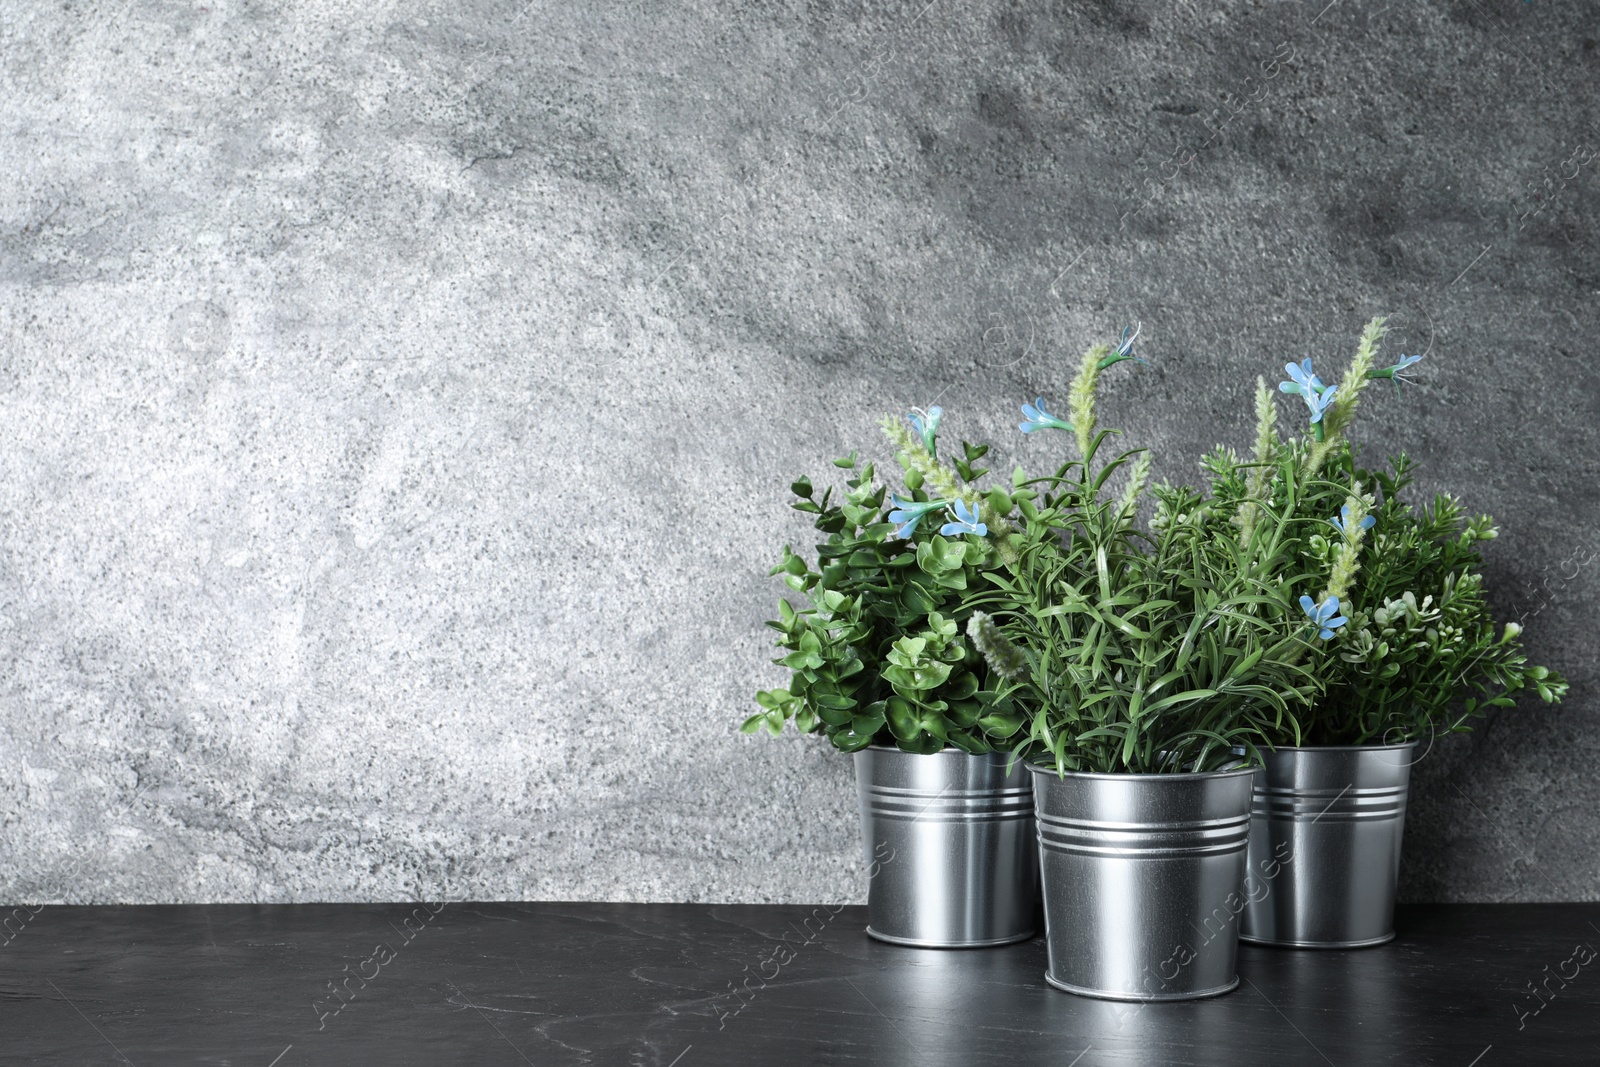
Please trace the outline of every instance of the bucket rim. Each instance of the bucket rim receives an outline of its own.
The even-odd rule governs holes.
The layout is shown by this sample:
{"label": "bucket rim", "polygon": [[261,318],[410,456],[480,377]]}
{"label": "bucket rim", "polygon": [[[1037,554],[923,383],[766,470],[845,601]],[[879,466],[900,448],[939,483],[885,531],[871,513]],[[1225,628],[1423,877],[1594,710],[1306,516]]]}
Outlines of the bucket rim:
{"label": "bucket rim", "polygon": [[1038,775],[1058,780],[1096,780],[1136,782],[1143,781],[1155,781],[1170,782],[1234,778],[1254,775],[1259,767],[1230,768],[1203,772],[1148,773],[1081,772],[1074,771],[1058,772],[1055,768],[1029,762],[1023,762],[1028,769]]}
{"label": "bucket rim", "polygon": [[1291,752],[1397,752],[1415,748],[1422,743],[1419,739],[1395,744],[1320,745],[1305,745],[1299,746],[1285,745],[1274,748],[1259,748],[1263,755]]}

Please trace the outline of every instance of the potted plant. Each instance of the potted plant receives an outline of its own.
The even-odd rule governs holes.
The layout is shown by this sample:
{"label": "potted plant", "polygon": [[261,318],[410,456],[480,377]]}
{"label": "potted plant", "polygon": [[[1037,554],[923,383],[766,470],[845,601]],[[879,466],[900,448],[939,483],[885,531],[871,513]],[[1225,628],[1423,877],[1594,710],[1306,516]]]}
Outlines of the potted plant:
{"label": "potted plant", "polygon": [[[1236,987],[1235,963],[1254,772],[1238,758],[1281,732],[1295,734],[1296,714],[1318,684],[1308,662],[1311,633],[1292,596],[1296,580],[1278,521],[1264,518],[1243,542],[1210,537],[1207,503],[1189,487],[1157,486],[1149,533],[1135,522],[1149,472],[1148,455],[1128,451],[1103,464],[1098,457],[1111,431],[1095,431],[1094,398],[1101,370],[1132,353],[1127,337],[1119,348],[1091,347],[1073,384],[1068,419],[1050,416],[1042,399],[1024,408],[1024,432],[1052,428],[1072,433],[1079,456],[1043,479],[1014,478],[1013,500],[1022,514],[1010,542],[1016,560],[995,568],[972,596],[969,635],[1004,683],[997,694],[1027,715],[1027,728],[1013,747],[1033,772],[1052,985],[1079,994],[1122,1000],[1177,1000],[1220,994]],[[1114,495],[1107,484],[1121,472],[1126,486]]]}
{"label": "potted plant", "polygon": [[1275,732],[1256,785],[1250,841],[1251,887],[1241,933],[1247,940],[1276,945],[1345,948],[1379,944],[1393,938],[1393,913],[1411,768],[1420,743],[1429,745],[1441,733],[1464,731],[1489,708],[1511,706],[1517,693],[1530,689],[1552,703],[1567,691],[1560,675],[1525,660],[1516,623],[1497,626],[1485,598],[1478,545],[1497,536],[1489,516],[1468,517],[1457,500],[1444,494],[1420,509],[1403,499],[1413,466],[1403,454],[1391,460],[1388,471],[1360,468],[1346,435],[1363,389],[1374,379],[1406,380],[1402,373],[1422,357],[1403,356],[1392,366],[1375,366],[1385,320],[1377,317],[1365,327],[1353,362],[1337,385],[1325,386],[1308,361],[1290,365],[1279,391],[1302,398],[1309,412],[1305,432],[1289,442],[1278,437],[1274,394],[1257,382],[1257,442],[1249,463],[1219,449],[1206,462],[1212,481],[1211,537],[1239,542],[1263,513],[1283,516],[1286,548],[1306,570],[1327,575],[1320,596],[1302,607],[1318,624],[1317,668],[1325,686],[1300,718],[1300,737]]}
{"label": "potted plant", "polygon": [[988,448],[962,443],[961,457],[946,465],[937,455],[940,408],[885,423],[903,469],[904,493],[891,493],[855,454],[834,462],[849,473],[843,492],[819,491],[807,477],[793,483],[794,508],[811,515],[822,538],[813,561],[787,547],[774,571],[804,603],[779,602],[779,618],[769,621],[785,654],[775,661],[792,671],[789,686],[756,694],[761,709],[741,729],[779,734],[789,721],[804,733],[822,733],[837,749],[854,754],[864,847],[870,870],[868,934],[883,941],[928,947],[971,947],[1025,940],[1034,934],[1037,894],[1032,791],[1026,776],[997,749],[1020,730],[1022,719],[988,683],[988,668],[963,633],[962,595],[977,584],[995,548],[983,534],[1009,529],[1007,518],[975,484],[988,472],[976,466]]}

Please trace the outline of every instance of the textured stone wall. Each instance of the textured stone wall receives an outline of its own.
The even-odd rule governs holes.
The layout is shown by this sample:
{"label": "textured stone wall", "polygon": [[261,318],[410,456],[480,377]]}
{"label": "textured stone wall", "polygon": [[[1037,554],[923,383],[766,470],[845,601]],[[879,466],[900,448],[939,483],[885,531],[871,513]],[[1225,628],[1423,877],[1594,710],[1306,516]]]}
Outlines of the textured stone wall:
{"label": "textured stone wall", "polygon": [[1600,295],[1600,6],[1505,0],[1226,2],[655,3],[6,4],[0,14],[0,897],[81,902],[383,899],[397,896],[742,901],[862,900],[850,764],[810,739],[737,736],[754,688],[781,683],[766,632],[777,548],[810,532],[786,506],[787,482],[853,447],[881,456],[877,417],[938,399],[950,436],[993,437],[1002,466],[1050,453],[1014,431],[1021,400],[1061,393],[1080,348],[1141,320],[1148,365],[1109,373],[1102,421],[1161,451],[1164,476],[1187,477],[1200,449],[1249,438],[1251,383],[1294,357],[1341,365],[1370,314],[1393,313],[1390,352],[1427,352],[1416,390],[1370,393],[1362,440],[1421,460],[1423,489],[1450,488],[1503,521],[1490,570],[1501,609],[1529,613],[1530,649],[1573,681],[1561,710],[1532,703],[1433,749],[1417,770],[1403,894],[1419,900],[1593,899],[1600,897],[1596,599],[1600,586],[1600,374],[1592,361]]}

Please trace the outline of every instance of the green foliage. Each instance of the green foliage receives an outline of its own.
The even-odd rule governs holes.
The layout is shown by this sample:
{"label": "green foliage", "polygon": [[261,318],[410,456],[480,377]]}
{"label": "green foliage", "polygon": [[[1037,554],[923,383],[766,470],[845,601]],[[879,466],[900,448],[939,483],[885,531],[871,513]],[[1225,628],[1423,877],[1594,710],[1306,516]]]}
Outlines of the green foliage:
{"label": "green foliage", "polygon": [[[1146,468],[1131,451],[1096,469],[1096,456],[1112,430],[1098,432],[1083,457],[1045,478],[1021,481],[1016,497],[1022,514],[1017,566],[988,575],[993,591],[974,593],[966,601],[977,613],[971,626],[1002,685],[1000,690],[1027,718],[1027,730],[1013,747],[1026,757],[1067,772],[1153,773],[1216,769],[1236,761],[1236,746],[1250,753],[1270,734],[1297,729],[1295,713],[1317,687],[1314,674],[1299,662],[1306,649],[1306,626],[1287,594],[1292,581],[1279,567],[1246,567],[1240,546],[1206,536],[1208,509],[1198,494],[1184,487],[1158,487],[1154,535],[1141,534],[1128,519]],[[1129,491],[1113,499],[1104,491],[1112,476],[1129,464]],[[1276,536],[1279,524],[1272,519],[1259,523],[1257,539]]]}
{"label": "green foliage", "polygon": [[[1206,525],[1211,537],[1239,545],[1248,538],[1258,512],[1275,511],[1285,518],[1279,551],[1289,554],[1303,574],[1324,574],[1323,595],[1338,595],[1347,623],[1326,643],[1319,641],[1310,660],[1326,686],[1303,718],[1303,742],[1284,730],[1273,735],[1274,744],[1338,744],[1397,743],[1470,728],[1471,721],[1491,707],[1512,706],[1517,693],[1532,690],[1548,703],[1561,699],[1568,685],[1556,672],[1526,663],[1518,625],[1497,626],[1484,594],[1479,544],[1498,535],[1489,516],[1468,517],[1457,500],[1444,494],[1419,509],[1402,497],[1412,481],[1412,463],[1404,454],[1390,460],[1388,469],[1362,469],[1345,434],[1354,415],[1359,382],[1382,375],[1371,369],[1382,332],[1381,318],[1368,325],[1325,429],[1311,428],[1297,439],[1281,441],[1264,430],[1259,388],[1257,450],[1248,464],[1219,446],[1202,464],[1209,476],[1212,511]],[[1332,521],[1350,503],[1348,528],[1368,512],[1375,523],[1365,534],[1342,534]]]}
{"label": "green foliage", "polygon": [[1355,469],[1348,453],[1341,459],[1353,478],[1377,480],[1383,497],[1362,570],[1345,609],[1350,621],[1337,638],[1336,659],[1327,669],[1328,690],[1313,716],[1314,739],[1325,744],[1391,743],[1468,730],[1473,719],[1493,707],[1514,706],[1517,693],[1532,689],[1546,702],[1559,701],[1568,685],[1556,672],[1526,663],[1517,624],[1497,625],[1485,596],[1479,543],[1498,536],[1489,515],[1467,517],[1457,499],[1437,495],[1431,505],[1416,509],[1399,495],[1410,482],[1410,461],[1402,455],[1391,461],[1391,471],[1378,475]]}
{"label": "green foliage", "polygon": [[[742,724],[746,734],[763,729],[777,736],[789,720],[802,732],[821,732],[841,751],[854,751],[876,742],[923,754],[951,747],[974,753],[990,752],[1017,732],[1022,721],[989,686],[982,657],[961,634],[963,593],[980,586],[993,549],[977,537],[947,538],[938,534],[942,510],[931,510],[907,540],[887,518],[894,506],[870,463],[861,465],[854,454],[833,462],[852,474],[836,503],[832,488],[819,499],[809,478],[794,482],[795,509],[815,516],[815,526],[824,536],[814,563],[787,547],[773,573],[807,600],[801,608],[780,600],[778,619],[769,621],[785,654],[774,661],[793,671],[788,688],[758,692],[759,711]],[[961,458],[945,468],[914,433],[894,436],[906,477],[906,500],[918,505],[959,497],[982,502],[997,519],[1012,507],[1004,493],[983,495],[968,487],[988,472],[975,466],[989,448],[963,442]],[[928,496],[930,483],[942,487],[941,497]]]}
{"label": "green foliage", "polygon": [[[1291,440],[1278,435],[1275,392],[1257,380],[1254,448],[1248,460],[1221,446],[1201,460],[1208,490],[1166,485],[1148,489],[1149,456],[1134,449],[1103,463],[1098,458],[1113,431],[1096,429],[1095,395],[1103,370],[1132,356],[1130,343],[1088,349],[1069,395],[1070,423],[1026,405],[1024,431],[1067,432],[1078,454],[1044,478],[1016,469],[1008,486],[980,487],[988,446],[962,442],[959,458],[941,461],[935,448],[940,409],[883,424],[904,475],[905,497],[892,497],[854,453],[834,463],[851,474],[842,493],[797,479],[794,503],[825,537],[812,561],[787,547],[774,571],[805,603],[781,602],[774,627],[791,683],[756,695],[760,709],[742,728],[779,734],[787,721],[849,752],[877,742],[912,752],[1008,750],[1061,771],[1152,773],[1217,769],[1268,745],[1391,743],[1468,728],[1472,718],[1529,690],[1553,703],[1568,690],[1558,673],[1526,663],[1518,625],[1496,626],[1485,597],[1478,544],[1497,536],[1488,516],[1468,517],[1448,495],[1418,509],[1404,500],[1412,464],[1402,455],[1381,471],[1358,467],[1347,433],[1368,381],[1386,377],[1398,383],[1417,356],[1378,368],[1382,318],[1366,325],[1354,360],[1337,387],[1325,386],[1304,362],[1279,389],[1302,397],[1313,423]],[[979,518],[988,534],[948,538],[936,532],[956,503]],[[1147,532],[1137,522],[1145,496],[1155,499]]]}

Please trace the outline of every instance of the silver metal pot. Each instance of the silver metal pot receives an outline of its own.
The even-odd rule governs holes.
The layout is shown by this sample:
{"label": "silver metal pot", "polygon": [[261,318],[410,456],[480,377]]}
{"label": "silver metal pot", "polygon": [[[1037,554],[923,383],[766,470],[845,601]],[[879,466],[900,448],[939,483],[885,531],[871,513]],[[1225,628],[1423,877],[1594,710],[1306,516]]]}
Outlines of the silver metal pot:
{"label": "silver metal pot", "polygon": [[1414,743],[1398,745],[1285,748],[1262,752],[1266,763],[1259,771],[1253,795],[1246,910],[1240,935],[1250,942],[1293,947],[1348,948],[1376,945],[1392,939],[1394,904]]}
{"label": "silver metal pot", "polygon": [[1235,968],[1251,796],[1254,770],[1168,775],[1057,774],[1052,768],[1033,767],[1049,958],[1047,982],[1071,993],[1117,1000],[1156,1001],[1191,999],[1229,992],[1239,983]]}
{"label": "silver metal pot", "polygon": [[854,753],[864,848],[870,873],[867,934],[884,942],[934,948],[980,947],[1025,940],[1034,936],[1038,878],[1033,817],[1033,795],[1025,768],[1020,762],[1007,777],[1005,754],[971,755],[951,748],[935,754],[909,754],[890,747],[874,746]]}

